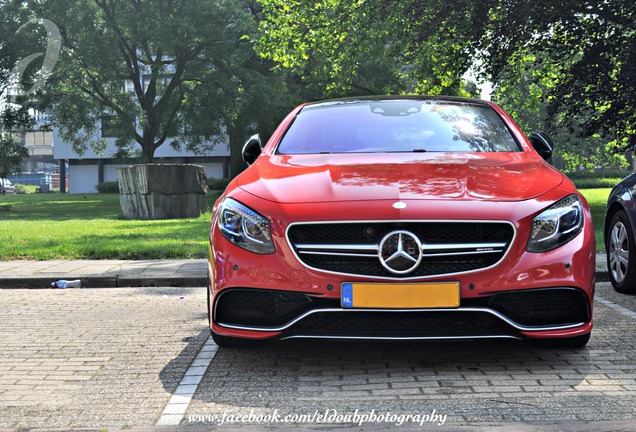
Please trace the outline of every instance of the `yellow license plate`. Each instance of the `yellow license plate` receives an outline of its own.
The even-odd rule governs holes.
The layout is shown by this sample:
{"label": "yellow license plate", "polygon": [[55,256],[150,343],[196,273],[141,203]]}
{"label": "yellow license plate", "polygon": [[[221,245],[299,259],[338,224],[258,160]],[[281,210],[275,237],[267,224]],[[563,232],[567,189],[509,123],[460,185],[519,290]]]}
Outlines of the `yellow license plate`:
{"label": "yellow license plate", "polygon": [[341,283],[341,303],[344,308],[383,308],[387,309],[414,308],[457,308],[460,304],[460,282],[448,282],[446,283],[406,283],[402,284],[382,283]]}

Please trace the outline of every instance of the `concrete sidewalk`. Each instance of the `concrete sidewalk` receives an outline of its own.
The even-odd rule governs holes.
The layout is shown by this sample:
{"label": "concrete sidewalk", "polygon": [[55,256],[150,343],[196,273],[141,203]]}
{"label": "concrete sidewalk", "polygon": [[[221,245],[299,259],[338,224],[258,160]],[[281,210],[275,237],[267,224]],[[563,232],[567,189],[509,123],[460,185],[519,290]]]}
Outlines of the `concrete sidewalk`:
{"label": "concrete sidewalk", "polygon": [[65,260],[43,261],[0,261],[0,288],[51,288],[51,283],[62,279],[71,280],[80,279],[84,288],[104,288],[127,287],[155,286],[170,287],[188,287],[207,286],[207,259],[190,259],[188,260]]}
{"label": "concrete sidewalk", "polygon": [[[25,288],[34,289],[51,287],[51,283],[61,279],[72,280],[81,279],[83,288],[105,288],[155,286],[194,287],[207,285],[207,259],[190,259],[188,260],[142,260],[138,261],[122,260],[66,260],[44,261],[0,261],[0,288]],[[608,281],[605,254],[597,254],[597,265],[596,271],[597,281]]]}

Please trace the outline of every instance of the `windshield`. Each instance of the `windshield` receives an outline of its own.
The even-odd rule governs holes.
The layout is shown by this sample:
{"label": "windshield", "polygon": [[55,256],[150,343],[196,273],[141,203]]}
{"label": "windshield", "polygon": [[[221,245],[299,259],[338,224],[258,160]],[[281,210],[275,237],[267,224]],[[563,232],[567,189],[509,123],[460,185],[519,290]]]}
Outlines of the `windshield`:
{"label": "windshield", "polygon": [[522,150],[500,117],[490,106],[456,102],[411,100],[392,100],[388,101],[363,101],[333,102],[307,106],[303,108],[287,131],[277,149],[277,154],[358,153],[397,152],[517,152]]}

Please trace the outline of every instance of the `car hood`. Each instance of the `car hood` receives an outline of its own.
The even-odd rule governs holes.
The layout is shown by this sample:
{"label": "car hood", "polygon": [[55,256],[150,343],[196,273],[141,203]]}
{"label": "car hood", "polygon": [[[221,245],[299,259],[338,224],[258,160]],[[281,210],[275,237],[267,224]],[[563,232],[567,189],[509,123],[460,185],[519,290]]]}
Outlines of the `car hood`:
{"label": "car hood", "polygon": [[519,201],[534,198],[560,185],[564,176],[530,152],[513,153],[435,153],[415,154],[411,153],[290,155],[263,155],[249,168],[237,178],[238,185],[245,191],[266,200],[282,203],[306,203],[381,200],[466,200]]}

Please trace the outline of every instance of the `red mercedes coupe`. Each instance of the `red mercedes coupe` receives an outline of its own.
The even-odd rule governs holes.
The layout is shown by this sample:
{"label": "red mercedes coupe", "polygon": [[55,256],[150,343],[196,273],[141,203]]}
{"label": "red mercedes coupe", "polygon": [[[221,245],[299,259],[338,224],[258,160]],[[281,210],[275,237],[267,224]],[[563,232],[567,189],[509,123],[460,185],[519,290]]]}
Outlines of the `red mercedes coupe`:
{"label": "red mercedes coupe", "polygon": [[209,243],[209,319],[213,339],[219,346],[237,346],[249,340],[305,338],[388,340],[436,340],[501,338],[545,340],[558,346],[583,347],[591,335],[595,269],[595,238],[588,204],[569,179],[546,162],[552,155],[551,140],[543,133],[534,134],[528,139],[501,107],[486,101],[448,97],[373,97],[343,99],[304,104],[291,111],[263,147],[257,135],[248,140],[242,154],[249,167],[232,181],[214,206]]}

